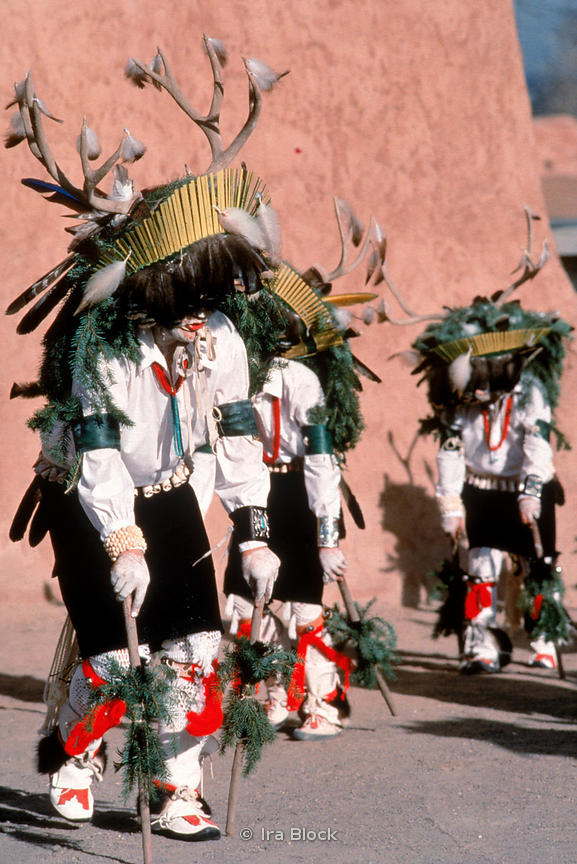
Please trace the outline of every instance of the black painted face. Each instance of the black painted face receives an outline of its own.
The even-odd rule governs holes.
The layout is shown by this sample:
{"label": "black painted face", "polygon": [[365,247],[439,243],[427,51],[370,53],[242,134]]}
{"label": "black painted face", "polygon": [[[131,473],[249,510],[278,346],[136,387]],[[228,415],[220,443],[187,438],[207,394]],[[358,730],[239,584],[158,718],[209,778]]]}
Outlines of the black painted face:
{"label": "black painted face", "polygon": [[431,369],[428,375],[429,399],[434,408],[439,410],[454,407],[459,404],[474,405],[485,405],[496,401],[505,394],[512,392],[518,383],[524,368],[538,349],[533,348],[513,352],[470,358],[470,375],[461,390],[457,390],[450,380],[449,366],[444,364]]}
{"label": "black painted face", "polygon": [[494,402],[503,395],[512,391],[518,383],[525,364],[525,359],[521,352],[471,358],[472,371],[468,384],[462,396],[462,401],[468,404],[484,404]]}

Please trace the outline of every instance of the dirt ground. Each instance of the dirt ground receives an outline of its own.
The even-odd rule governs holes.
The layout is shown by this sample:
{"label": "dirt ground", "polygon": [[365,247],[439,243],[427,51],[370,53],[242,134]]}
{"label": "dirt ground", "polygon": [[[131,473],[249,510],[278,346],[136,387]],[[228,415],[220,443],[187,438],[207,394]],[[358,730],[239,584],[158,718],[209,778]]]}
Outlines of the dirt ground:
{"label": "dirt ground", "polygon": [[[374,864],[573,864],[577,859],[577,828],[575,819],[577,748],[577,653],[570,647],[564,654],[566,677],[563,681],[550,671],[529,669],[526,638],[518,636],[513,663],[500,675],[480,678],[460,677],[456,670],[456,640],[431,640],[435,609],[426,605],[418,609],[376,610],[394,624],[399,642],[397,678],[392,684],[397,715],[392,717],[378,692],[353,689],[351,725],[338,740],[313,743],[295,742],[283,731],[265,751],[256,773],[241,783],[235,835],[213,843],[189,844],[153,836],[153,864],[182,864],[197,861],[243,864],[250,861],[314,864],[323,861]],[[56,860],[61,864],[138,864],[142,859],[140,839],[132,805],[122,802],[120,777],[110,768],[96,791],[97,808],[93,824],[77,827],[52,814],[45,793],[45,780],[35,774],[33,752],[44,712],[42,702],[43,683],[63,617],[63,608],[44,602],[32,621],[14,609],[4,609],[0,658],[0,772],[0,862],[26,864]],[[217,822],[224,828],[232,754],[213,757],[213,777],[206,771],[205,790]],[[577,590],[567,592],[568,610],[576,618]],[[110,734],[111,753],[122,743],[122,729]]]}

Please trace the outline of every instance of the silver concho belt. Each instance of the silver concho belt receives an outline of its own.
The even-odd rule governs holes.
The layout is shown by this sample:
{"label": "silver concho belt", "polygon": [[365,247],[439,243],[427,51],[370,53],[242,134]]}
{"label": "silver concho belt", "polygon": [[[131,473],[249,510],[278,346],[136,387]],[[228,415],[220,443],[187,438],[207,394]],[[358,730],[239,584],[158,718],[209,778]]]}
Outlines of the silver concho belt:
{"label": "silver concho belt", "polygon": [[519,492],[519,487],[520,479],[516,477],[503,477],[488,475],[480,475],[467,471],[465,482],[481,490],[489,490],[507,492]]}

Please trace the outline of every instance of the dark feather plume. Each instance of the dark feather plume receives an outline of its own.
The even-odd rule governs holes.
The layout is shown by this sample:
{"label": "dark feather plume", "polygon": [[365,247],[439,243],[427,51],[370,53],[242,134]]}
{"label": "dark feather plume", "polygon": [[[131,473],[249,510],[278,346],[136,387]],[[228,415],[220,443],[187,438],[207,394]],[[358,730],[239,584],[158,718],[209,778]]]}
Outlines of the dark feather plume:
{"label": "dark feather plume", "polygon": [[367,366],[355,356],[353,354],[353,363],[356,371],[376,383],[381,383],[382,379]]}
{"label": "dark feather plume", "polygon": [[61,204],[78,212],[83,212],[87,209],[87,205],[86,201],[82,201],[59,185],[33,178],[22,178],[21,183],[27,187],[44,195],[48,196],[46,200]]}
{"label": "dark feather plume", "polygon": [[50,287],[68,271],[71,269],[75,262],[75,256],[73,255],[68,257],[57,265],[28,288],[11,303],[6,310],[5,314],[10,315],[17,313],[27,305],[36,297]]}
{"label": "dark feather plume", "polygon": [[9,531],[9,537],[12,542],[19,542],[24,536],[33,514],[41,499],[41,478],[36,474],[23,496],[12,521]]}
{"label": "dark feather plume", "polygon": [[45,292],[21,320],[18,324],[16,331],[20,336],[31,332],[38,327],[41,323],[67,293],[73,284],[71,280],[65,278],[62,279]]}
{"label": "dark feather plume", "polygon": [[341,477],[340,486],[341,492],[353,519],[358,528],[363,529],[365,528],[365,520],[359,503],[345,479]]}

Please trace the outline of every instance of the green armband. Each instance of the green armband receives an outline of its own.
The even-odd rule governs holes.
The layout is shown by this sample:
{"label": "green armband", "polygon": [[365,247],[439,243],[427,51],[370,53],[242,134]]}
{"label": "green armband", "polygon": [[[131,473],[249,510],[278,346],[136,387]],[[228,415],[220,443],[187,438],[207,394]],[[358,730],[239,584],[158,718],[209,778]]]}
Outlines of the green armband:
{"label": "green armband", "polygon": [[325,425],[318,424],[314,425],[302,426],[302,432],[305,449],[305,455],[328,454],[333,454],[333,445],[331,433]]}
{"label": "green armband", "polygon": [[113,449],[120,450],[120,430],[118,421],[111,414],[95,414],[86,416],[72,425],[72,432],[76,450],[78,454],[100,449]]}
{"label": "green armband", "polygon": [[253,407],[250,399],[217,405],[213,409],[213,416],[216,421],[218,432],[221,437],[247,436],[258,436],[258,432]]}

